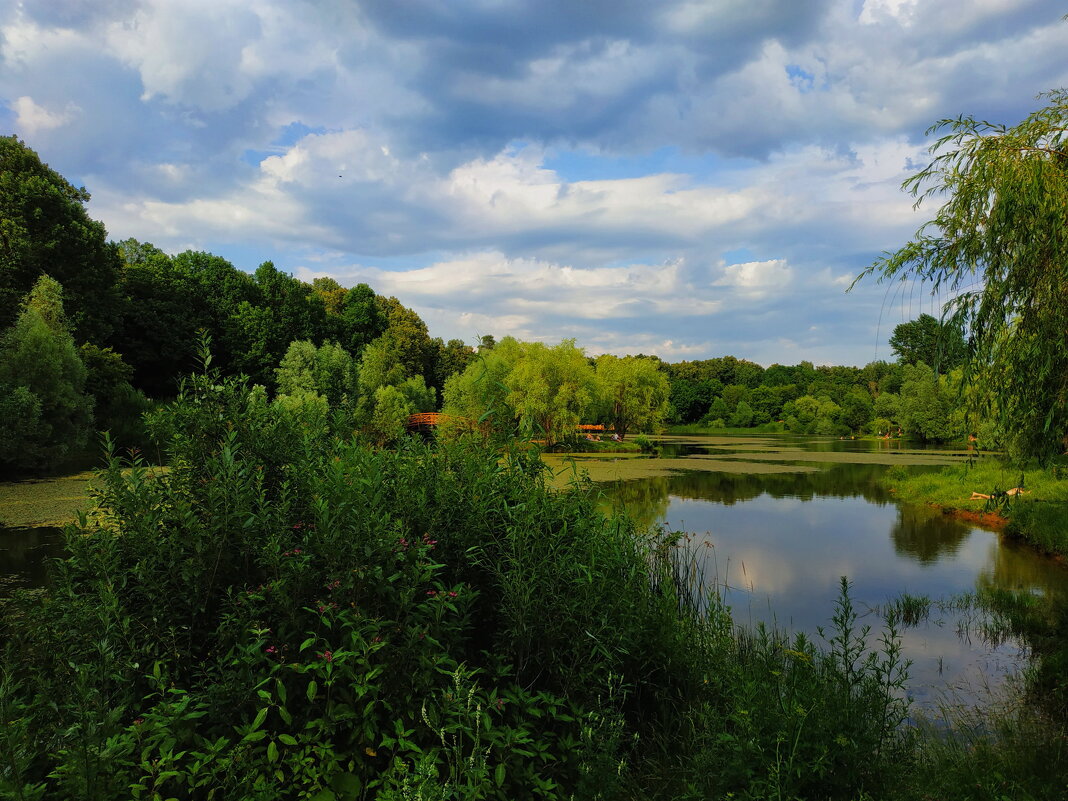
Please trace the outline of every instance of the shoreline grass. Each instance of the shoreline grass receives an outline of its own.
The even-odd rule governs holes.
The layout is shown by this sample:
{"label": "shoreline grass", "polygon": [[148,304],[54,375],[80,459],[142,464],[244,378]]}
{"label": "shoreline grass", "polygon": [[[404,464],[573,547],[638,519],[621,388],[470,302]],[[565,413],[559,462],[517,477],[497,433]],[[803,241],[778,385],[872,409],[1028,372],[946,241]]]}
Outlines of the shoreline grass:
{"label": "shoreline grass", "polygon": [[[1062,474],[1062,468],[1045,469],[1016,467],[996,457],[986,457],[969,464],[949,466],[939,471],[916,473],[898,468],[889,469],[882,480],[898,499],[908,503],[926,503],[982,524],[1004,527],[1005,534],[1022,540],[1047,553],[1068,558],[1068,480]],[[1006,491],[1021,487],[1025,491],[1016,495],[1006,495]],[[989,498],[972,498],[973,493],[993,496]]]}

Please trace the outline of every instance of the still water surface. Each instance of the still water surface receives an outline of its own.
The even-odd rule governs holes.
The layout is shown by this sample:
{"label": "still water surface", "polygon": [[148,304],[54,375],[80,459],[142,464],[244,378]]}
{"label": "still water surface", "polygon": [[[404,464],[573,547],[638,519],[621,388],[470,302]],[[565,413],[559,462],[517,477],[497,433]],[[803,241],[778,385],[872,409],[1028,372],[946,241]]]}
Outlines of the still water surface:
{"label": "still water surface", "polygon": [[[819,470],[793,473],[694,472],[605,483],[606,501],[646,522],[692,533],[700,565],[709,582],[717,584],[737,623],[751,625],[761,623],[819,638],[816,629],[828,626],[842,575],[850,579],[853,599],[865,623],[880,631],[883,623],[877,609],[904,592],[938,599],[992,587],[1055,595],[1068,591],[1068,570],[1027,547],[930,508],[899,504],[876,481],[887,465],[823,462],[828,451],[857,460],[885,443],[817,440],[706,442],[691,438],[690,443],[669,443],[668,456],[699,461],[711,454],[746,459],[758,454],[805,466],[805,453],[820,454]],[[918,708],[934,709],[941,704],[985,704],[1004,691],[1005,678],[1018,673],[1027,658],[1019,642],[987,643],[975,632],[975,613],[933,610],[929,621],[901,632],[904,654],[913,661],[907,690]],[[909,460],[907,452],[881,461]]]}

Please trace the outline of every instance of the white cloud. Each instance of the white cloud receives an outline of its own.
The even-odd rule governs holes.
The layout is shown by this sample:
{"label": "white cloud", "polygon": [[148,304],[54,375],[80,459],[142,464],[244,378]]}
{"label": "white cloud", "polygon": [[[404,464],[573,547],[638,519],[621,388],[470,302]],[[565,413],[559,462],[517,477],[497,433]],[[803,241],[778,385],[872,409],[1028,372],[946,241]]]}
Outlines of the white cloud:
{"label": "white cloud", "polygon": [[17,116],[16,121],[17,128],[26,135],[33,136],[39,133],[64,126],[75,120],[82,110],[72,102],[68,102],[61,111],[52,111],[38,104],[29,96],[20,96],[11,105]]}
{"label": "white cloud", "polygon": [[768,293],[787,289],[793,278],[793,271],[784,259],[775,259],[767,261],[738,263],[723,267],[723,276],[713,283],[718,286],[728,286],[737,288],[741,293],[751,296],[762,296]]}
{"label": "white cloud", "polygon": [[94,192],[91,208],[118,238],[134,236],[169,248],[243,249],[359,280],[416,306],[437,333],[471,337],[471,329],[549,339],[572,334],[596,350],[638,349],[678,357],[725,352],[761,359],[865,360],[865,350],[850,343],[872,340],[884,288],[841,291],[881,251],[903,242],[932,210],[914,212],[899,183],[927,161],[921,130],[937,118],[965,113],[1012,122],[1035,106],[1035,93],[1068,82],[1059,9],[1051,0],[847,0],[640,4],[600,16],[581,3],[551,14],[531,2],[461,4],[445,12],[401,13],[391,4],[318,3],[308,0],[128,0],[51,4],[0,2],[0,113],[51,164]]}

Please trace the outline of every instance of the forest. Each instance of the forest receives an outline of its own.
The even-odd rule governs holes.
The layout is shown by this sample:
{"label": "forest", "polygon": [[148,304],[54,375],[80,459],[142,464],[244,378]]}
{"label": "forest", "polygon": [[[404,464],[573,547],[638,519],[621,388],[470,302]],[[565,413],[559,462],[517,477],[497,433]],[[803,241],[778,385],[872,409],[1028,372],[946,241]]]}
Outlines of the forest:
{"label": "forest", "polygon": [[324,276],[306,284],[267,261],[249,273],[210,253],[190,251],[171,255],[138,240],[108,241],[105,228],[86,214],[87,190],[73,187],[16,137],[0,138],[0,207],[6,231],[0,263],[0,466],[9,476],[54,467],[96,445],[93,433],[107,429],[121,445],[141,445],[140,414],[177,394],[181,378],[193,369],[200,342],[210,342],[212,365],[226,375],[243,375],[280,403],[313,405],[323,415],[343,410],[372,443],[395,442],[409,414],[442,409],[453,418],[492,422],[496,435],[511,436],[522,432],[553,444],[572,438],[576,423],[603,423],[620,433],[653,431],[665,424],[699,424],[712,428],[764,428],[805,434],[907,436],[934,441],[958,439],[971,432],[957,399],[966,345],[960,331],[927,315],[896,327],[890,343],[899,360],[862,367],[760,365],[730,356],[671,364],[652,356],[590,357],[572,340],[551,345],[480,336],[477,347],[433,337],[418,313],[362,284],[347,288]]}

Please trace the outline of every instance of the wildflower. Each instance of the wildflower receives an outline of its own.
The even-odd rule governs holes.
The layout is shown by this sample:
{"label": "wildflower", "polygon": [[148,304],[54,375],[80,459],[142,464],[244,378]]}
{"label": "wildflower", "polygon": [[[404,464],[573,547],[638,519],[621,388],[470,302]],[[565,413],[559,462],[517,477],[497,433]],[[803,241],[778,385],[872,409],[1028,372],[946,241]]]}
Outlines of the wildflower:
{"label": "wildflower", "polygon": [[277,653],[277,649],[276,647],[272,645],[273,646],[268,646],[265,650],[266,654],[273,655]]}
{"label": "wildflower", "polygon": [[333,662],[333,656],[332,651],[327,650],[317,655],[327,662]]}
{"label": "wildflower", "polygon": [[457,597],[458,593],[454,591],[449,591],[448,594],[449,597],[453,598]]}
{"label": "wildflower", "polygon": [[435,590],[427,590],[426,593],[427,596],[433,597],[437,595],[437,591]]}
{"label": "wildflower", "polygon": [[137,717],[133,722],[133,724],[139,726],[143,724],[144,722],[144,718],[142,717]]}

